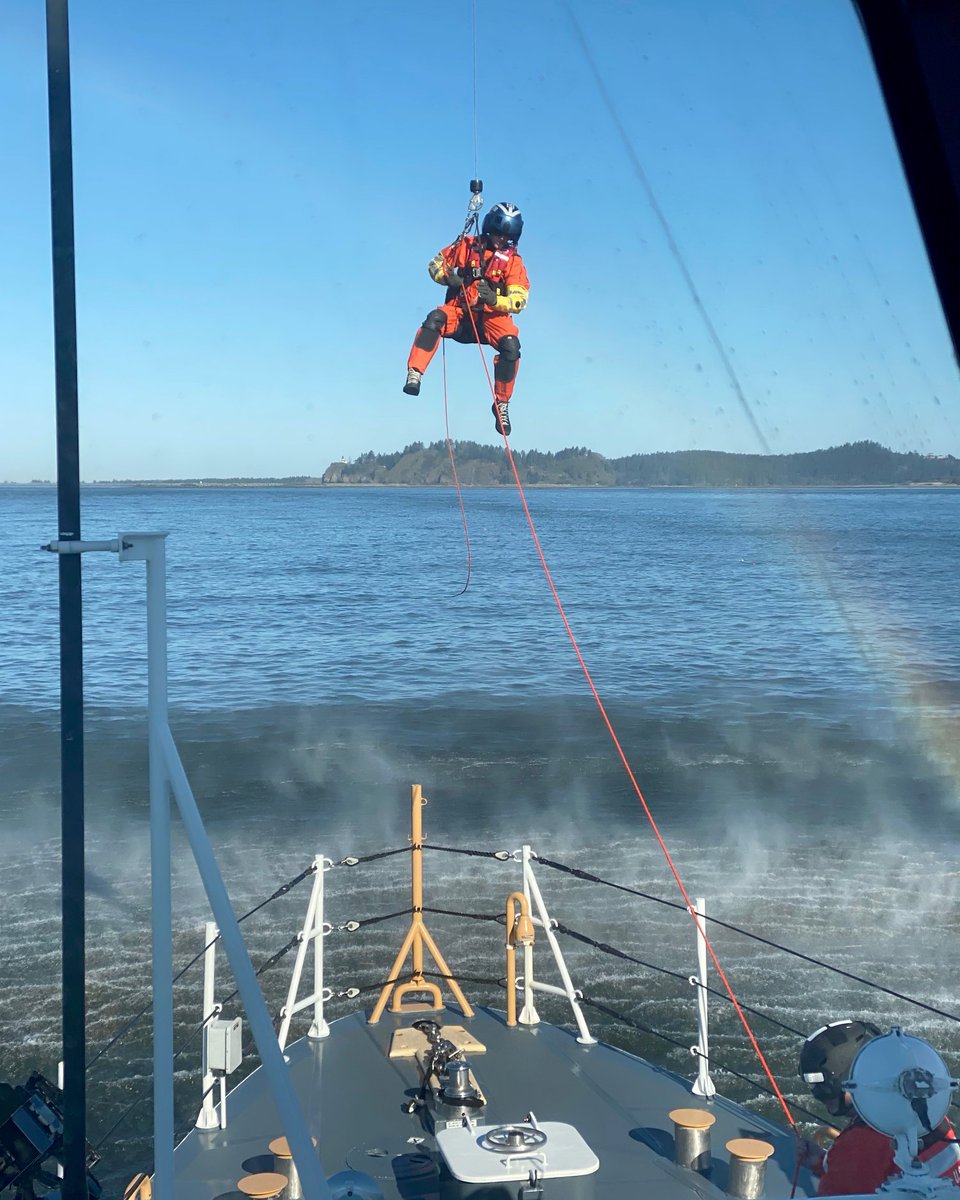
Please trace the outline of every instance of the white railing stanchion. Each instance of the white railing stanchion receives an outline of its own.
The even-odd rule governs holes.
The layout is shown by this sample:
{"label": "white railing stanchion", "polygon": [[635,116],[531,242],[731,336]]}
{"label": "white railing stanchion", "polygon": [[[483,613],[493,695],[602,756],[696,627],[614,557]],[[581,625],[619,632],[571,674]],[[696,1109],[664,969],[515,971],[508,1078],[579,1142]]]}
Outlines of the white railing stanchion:
{"label": "white railing stanchion", "polygon": [[704,898],[697,898],[693,912],[699,919],[696,924],[697,936],[697,953],[698,975],[688,977],[690,984],[696,988],[697,1006],[698,1044],[690,1049],[698,1060],[698,1074],[692,1085],[693,1094],[710,1099],[716,1094],[716,1089],[709,1072],[708,1010],[707,977],[707,952],[703,929],[705,928],[706,906]]}
{"label": "white railing stanchion", "polygon": [[[59,1060],[57,1066],[57,1085],[62,1094],[64,1088],[64,1060]],[[61,1180],[64,1176],[64,1168],[63,1163],[59,1157],[56,1162],[55,1173]]]}
{"label": "white railing stanchion", "polygon": [[314,1018],[308,1033],[309,1038],[319,1040],[329,1036],[329,1027],[324,1017],[323,1007],[324,999],[324,947],[323,940],[325,935],[324,918],[324,872],[333,864],[320,857],[317,862],[317,889],[318,893],[311,938],[314,956]]}
{"label": "white railing stanchion", "polygon": [[[533,955],[534,947],[532,942],[523,945],[524,959],[523,980],[524,1000],[518,1019],[519,1024],[534,1025],[540,1022],[534,1001],[534,970]],[[532,914],[530,887],[527,876],[530,869],[531,847],[525,844],[522,849],[523,887],[528,909]]]}
{"label": "white railing stanchion", "polygon": [[542,984],[525,974],[524,981],[525,997],[528,987],[558,995],[565,995],[572,1009],[579,1031],[578,1042],[584,1045],[596,1044],[597,1040],[590,1032],[579,1002],[578,994],[574,986],[552,927],[552,921],[546,908],[532,868],[532,853],[526,845],[522,850],[524,894],[535,903],[539,917],[532,916],[533,923],[543,929],[552,950],[563,984],[562,990],[551,985]]}
{"label": "white railing stanchion", "polygon": [[[202,1021],[206,1022],[220,1010],[215,1001],[215,964],[217,929],[215,922],[205,922],[204,943],[203,994]],[[204,1036],[202,1046],[203,1069],[202,1090],[202,1106],[195,1123],[195,1128],[202,1130],[209,1130],[220,1127],[221,1120],[216,1111],[216,1106],[213,1094],[215,1077],[208,1064],[208,1040]]]}
{"label": "white railing stanchion", "polygon": [[[278,1034],[278,1042],[281,1050],[285,1049],[292,1016],[313,1004],[314,1018],[307,1037],[319,1040],[329,1035],[329,1027],[323,1016],[324,991],[323,984],[323,938],[326,931],[323,918],[324,873],[333,863],[319,855],[314,858],[314,880],[304,922],[299,936],[297,953],[285,1004],[281,1009],[281,1024]],[[306,954],[312,944],[314,955],[314,993],[303,1000],[297,1000]]]}

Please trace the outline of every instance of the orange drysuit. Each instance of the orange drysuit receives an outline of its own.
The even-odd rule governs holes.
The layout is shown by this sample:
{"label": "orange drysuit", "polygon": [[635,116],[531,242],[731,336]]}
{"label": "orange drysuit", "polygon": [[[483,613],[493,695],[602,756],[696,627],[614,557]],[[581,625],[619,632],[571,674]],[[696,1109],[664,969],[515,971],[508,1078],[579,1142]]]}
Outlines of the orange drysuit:
{"label": "orange drysuit", "polygon": [[[457,273],[466,285],[463,289],[448,288],[445,303],[428,314],[416,336],[407,363],[408,368],[424,373],[436,351],[441,337],[450,338],[462,343],[475,343],[478,339],[497,348],[494,360],[494,391],[497,402],[509,402],[513,390],[520,357],[519,331],[511,316],[525,308],[529,290],[528,277],[521,257],[514,247],[507,246],[500,250],[489,248],[483,236],[465,236],[443,250],[430,262],[428,269],[432,280],[441,284],[448,273]],[[498,292],[493,305],[479,301],[477,286],[479,279],[486,279]],[[466,306],[472,311],[477,334]]]}

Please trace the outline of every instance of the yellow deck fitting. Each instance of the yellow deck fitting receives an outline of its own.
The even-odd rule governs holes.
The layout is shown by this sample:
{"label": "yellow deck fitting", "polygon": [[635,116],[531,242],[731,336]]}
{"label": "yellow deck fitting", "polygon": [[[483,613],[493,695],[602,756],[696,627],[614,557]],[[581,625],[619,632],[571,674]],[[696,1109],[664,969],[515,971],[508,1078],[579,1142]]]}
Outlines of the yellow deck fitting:
{"label": "yellow deck fitting", "polygon": [[[392,993],[391,1011],[395,1013],[415,1011],[435,1011],[444,1008],[441,990],[434,982],[425,980],[423,973],[423,958],[424,946],[431,955],[465,1016],[470,1017],[475,1014],[423,921],[422,854],[422,807],[428,802],[422,795],[421,785],[415,783],[411,788],[411,831],[412,919],[410,927],[388,977],[390,981],[384,986],[368,1021],[371,1025],[378,1022]],[[412,992],[427,992],[433,997],[433,1004],[425,1009],[422,1004],[403,1005],[403,996]],[[399,974],[408,954],[412,955],[412,972],[409,979],[400,983]]]}

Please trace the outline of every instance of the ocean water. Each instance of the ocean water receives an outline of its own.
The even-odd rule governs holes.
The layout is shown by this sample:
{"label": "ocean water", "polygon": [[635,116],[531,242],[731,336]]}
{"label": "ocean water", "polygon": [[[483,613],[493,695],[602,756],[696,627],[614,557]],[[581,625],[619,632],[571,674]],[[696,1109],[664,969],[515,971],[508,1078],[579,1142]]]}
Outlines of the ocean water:
{"label": "ocean water", "polygon": [[[690,894],[706,896],[710,914],[953,1013],[960,923],[958,721],[960,712],[959,493],[947,489],[752,491],[535,490],[527,500],[565,614],[610,720]],[[681,899],[590,691],[548,586],[518,498],[511,489],[466,491],[470,561],[454,493],[437,489],[101,489],[84,493],[84,537],[100,540],[126,530],[167,530],[170,696],[173,729],[238,914],[246,912],[322,853],[334,860],[405,845],[411,783],[424,785],[427,842],[467,849],[512,850],[527,842],[544,856],[674,901]],[[19,1083],[33,1067],[53,1075],[59,1055],[57,562],[38,548],[57,533],[54,490],[0,487],[0,1078]],[[149,861],[145,733],[145,615],[143,566],[100,553],[84,559],[87,726],[88,990],[90,1055],[149,1000]],[[755,1021],[755,1031],[789,1100],[805,1103],[795,1069],[799,1035],[832,1018],[863,1015],[931,1038],[960,1070],[957,1023],[715,927],[715,947],[741,999],[779,1022]],[[587,1010],[600,1035],[691,1074],[695,1023],[692,988],[566,938],[563,946],[581,990],[672,1042]],[[539,876],[552,916],[589,936],[685,976],[695,968],[693,931],[685,914],[542,867]],[[138,1097],[146,1096],[103,1142],[101,1178],[112,1185],[149,1166],[149,1021],[143,1021],[90,1069],[90,1140],[97,1144]],[[491,916],[518,882],[517,866],[463,855],[427,854],[427,906]],[[397,911],[410,903],[407,856],[328,873],[328,917],[334,925]],[[503,1005],[499,927],[436,913],[427,922],[453,968],[485,982],[466,988],[476,1002]],[[397,918],[327,939],[328,982],[335,992],[384,980],[406,929]],[[205,902],[185,841],[177,836],[174,887],[176,960],[186,964],[201,947]],[[255,965],[285,944],[304,920],[306,883],[244,923]],[[729,1006],[711,1000],[712,1049],[718,1063],[759,1079]],[[185,1132],[200,1102],[196,1041],[178,1059],[178,1124]],[[176,986],[177,1044],[187,1043],[201,1016],[197,969]],[[778,1107],[749,1082],[717,1069],[718,1086],[775,1118]],[[290,957],[262,976],[271,1012],[284,1001]],[[568,1020],[560,1002],[542,1002],[545,1019]],[[220,994],[233,988],[223,962]]]}

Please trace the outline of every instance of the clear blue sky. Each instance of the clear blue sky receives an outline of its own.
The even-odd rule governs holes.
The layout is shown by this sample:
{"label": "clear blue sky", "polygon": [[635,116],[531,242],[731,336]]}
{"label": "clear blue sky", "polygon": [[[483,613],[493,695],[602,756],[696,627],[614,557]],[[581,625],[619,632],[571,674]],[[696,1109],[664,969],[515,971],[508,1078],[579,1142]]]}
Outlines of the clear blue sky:
{"label": "clear blue sky", "polygon": [[[511,5],[478,0],[478,164],[488,204],[503,198],[519,203],[527,221],[521,245],[533,288],[520,322],[523,358],[513,405],[514,448],[591,447],[606,455],[691,448],[759,451],[757,432],[730,383],[637,172],[641,166],[738,378],[757,428],[773,452],[793,452],[870,437],[894,448],[960,454],[960,383],[871,66],[848,0],[519,0]],[[331,460],[444,437],[439,355],[416,402],[400,392],[411,337],[441,294],[425,273],[427,259],[461,230],[474,162],[472,0],[336,3],[319,0],[98,0],[71,10],[83,478],[320,474]],[[44,18],[41,0],[4,0],[0,13],[0,480],[53,478],[55,458]],[[476,347],[447,347],[453,437],[495,443],[489,398]]]}

